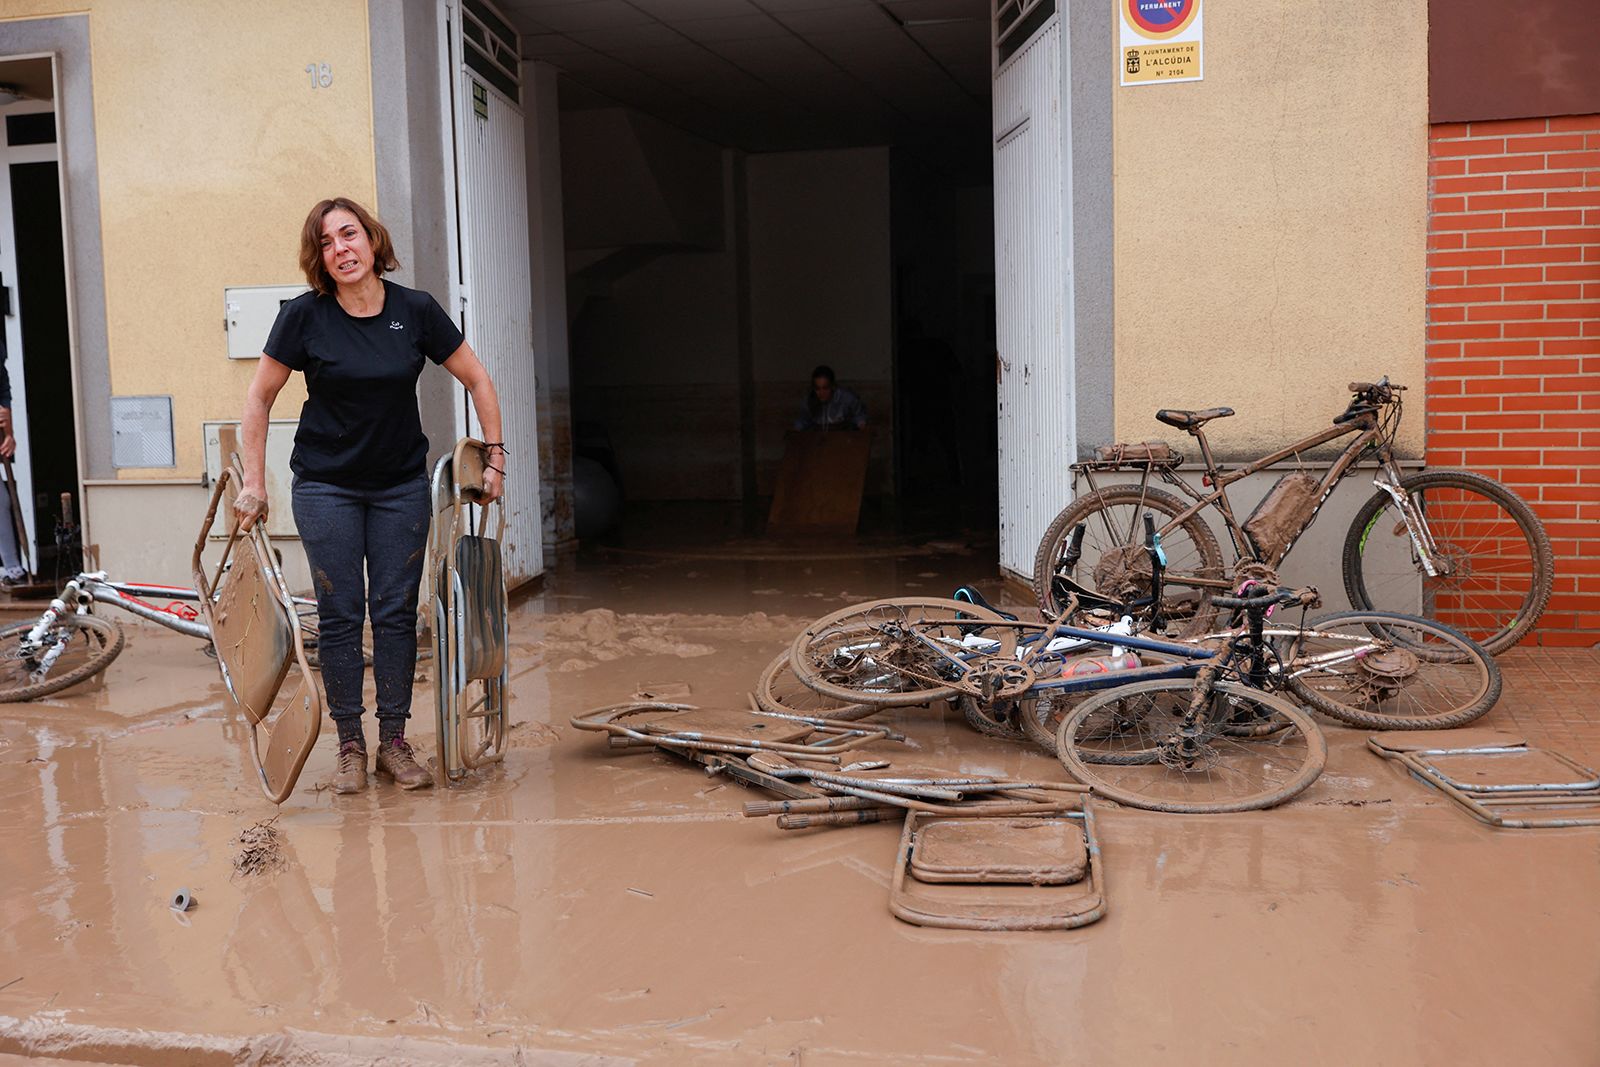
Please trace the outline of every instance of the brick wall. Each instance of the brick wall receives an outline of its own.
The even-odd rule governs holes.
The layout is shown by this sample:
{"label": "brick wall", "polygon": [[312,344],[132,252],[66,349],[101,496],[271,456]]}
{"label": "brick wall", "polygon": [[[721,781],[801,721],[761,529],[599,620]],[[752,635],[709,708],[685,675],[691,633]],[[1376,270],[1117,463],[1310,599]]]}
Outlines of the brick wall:
{"label": "brick wall", "polygon": [[1531,504],[1545,524],[1556,555],[1554,595],[1532,643],[1588,646],[1600,642],[1600,426],[1600,115],[1435,125],[1431,131],[1427,383],[1427,459],[1429,466],[1462,466],[1491,475],[1510,485]]}

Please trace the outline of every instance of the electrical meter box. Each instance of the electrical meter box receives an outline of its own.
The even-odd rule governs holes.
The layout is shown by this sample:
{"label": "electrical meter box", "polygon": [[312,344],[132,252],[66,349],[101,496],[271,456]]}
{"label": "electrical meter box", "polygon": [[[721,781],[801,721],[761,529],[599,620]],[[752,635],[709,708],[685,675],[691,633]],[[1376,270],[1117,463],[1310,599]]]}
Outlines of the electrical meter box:
{"label": "electrical meter box", "polygon": [[225,313],[224,326],[227,336],[227,354],[230,359],[258,359],[282,304],[309,290],[307,285],[299,285],[231,287],[225,289]]}

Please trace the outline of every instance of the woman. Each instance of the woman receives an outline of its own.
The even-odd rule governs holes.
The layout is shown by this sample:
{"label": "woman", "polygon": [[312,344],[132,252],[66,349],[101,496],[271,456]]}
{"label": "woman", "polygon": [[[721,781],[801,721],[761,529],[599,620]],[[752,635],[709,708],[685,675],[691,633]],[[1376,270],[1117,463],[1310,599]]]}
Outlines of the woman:
{"label": "woman", "polygon": [[[301,234],[300,265],[312,290],[282,306],[247,394],[241,430],[245,479],[233,508],[244,529],[266,516],[265,445],[271,405],[293,371],[304,372],[308,397],[301,412],[292,458],[294,515],[311,569],[320,617],[319,647],[325,693],[340,738],[334,792],[356,794],[367,785],[361,638],[364,615],[370,614],[379,739],[376,773],[409,790],[433,784],[405,737],[416,659],[416,613],[432,504],[415,386],[426,360],[440,364],[466,387],[487,438],[501,439],[501,412],[491,379],[457,327],[429,294],[384,281],[381,275],[398,268],[389,234],[363,207],[343,197],[318,202],[307,218]],[[484,487],[490,500],[501,494],[507,452],[494,442]]]}

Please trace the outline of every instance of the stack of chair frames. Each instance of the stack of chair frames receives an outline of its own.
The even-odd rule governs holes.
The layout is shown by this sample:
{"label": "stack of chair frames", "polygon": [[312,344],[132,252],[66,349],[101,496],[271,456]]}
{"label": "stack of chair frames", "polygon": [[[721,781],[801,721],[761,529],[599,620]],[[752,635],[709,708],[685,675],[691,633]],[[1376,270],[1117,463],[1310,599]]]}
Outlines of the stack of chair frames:
{"label": "stack of chair frames", "polygon": [[508,636],[507,594],[502,565],[500,540],[506,523],[502,500],[484,503],[484,475],[488,460],[485,444],[465,437],[434,468],[432,480],[433,515],[430,542],[428,582],[435,647],[439,763],[447,779],[454,781],[503,758],[507,734]]}
{"label": "stack of chair frames", "polygon": [[[296,610],[262,519],[244,533],[233,514],[233,503],[244,480],[239,458],[235,453],[218,479],[192,557],[193,576],[222,677],[232,703],[250,724],[251,751],[265,796],[279,805],[290,795],[320,732],[323,707],[322,694],[307,658]],[[229,531],[220,560],[208,575],[202,559],[218,511],[225,504]],[[299,681],[288,700],[277,700],[291,666],[299,667]]]}

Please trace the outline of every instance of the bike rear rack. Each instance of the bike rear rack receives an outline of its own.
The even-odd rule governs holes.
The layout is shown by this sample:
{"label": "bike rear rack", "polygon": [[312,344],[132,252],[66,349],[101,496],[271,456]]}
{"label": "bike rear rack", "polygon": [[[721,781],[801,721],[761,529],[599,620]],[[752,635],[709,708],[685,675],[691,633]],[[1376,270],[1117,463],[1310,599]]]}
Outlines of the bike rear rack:
{"label": "bike rear rack", "polygon": [[1398,762],[1418,779],[1444,793],[1476,819],[1496,827],[1522,829],[1600,826],[1600,774],[1557,752],[1530,746],[1518,735],[1485,730],[1409,731],[1372,734],[1367,746],[1380,757]]}
{"label": "bike rear rack", "polygon": [[[251,752],[265,796],[277,805],[289,797],[321,730],[323,696],[307,657],[297,614],[263,521],[256,521],[248,532],[241,531],[231,506],[244,480],[240,461],[234,454],[218,479],[192,555],[192,570],[200,606],[229,698],[250,724]],[[208,576],[202,558],[218,509],[226,500],[229,533],[213,575]],[[299,683],[287,701],[279,705],[278,696],[291,666],[299,668]]]}
{"label": "bike rear rack", "polygon": [[[500,544],[505,525],[503,499],[484,501],[484,474],[488,463],[485,443],[465,437],[435,466],[432,478],[433,519],[430,535],[429,588],[438,677],[435,688],[440,767],[449,781],[459,781],[469,772],[503,760],[508,730],[509,630],[507,598]],[[476,525],[472,522],[471,507],[479,507]],[[496,519],[490,532],[490,508]]]}

